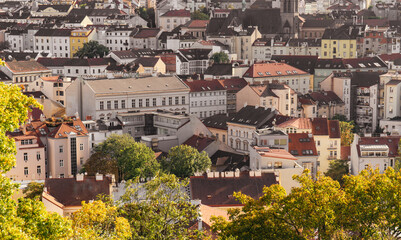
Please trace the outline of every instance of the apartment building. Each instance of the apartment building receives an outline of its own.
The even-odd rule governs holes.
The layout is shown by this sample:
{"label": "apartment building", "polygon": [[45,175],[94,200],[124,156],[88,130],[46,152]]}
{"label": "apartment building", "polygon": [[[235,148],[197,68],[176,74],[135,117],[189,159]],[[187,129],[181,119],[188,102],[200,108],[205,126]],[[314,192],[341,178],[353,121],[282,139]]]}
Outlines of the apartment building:
{"label": "apartment building", "polygon": [[162,15],[158,17],[159,22],[157,23],[159,28],[160,27],[165,31],[171,31],[177,27],[177,26],[186,24],[191,18],[190,12],[191,11],[182,9],[183,10],[172,10],[168,11]]}
{"label": "apartment building", "polygon": [[131,35],[134,31],[138,31],[138,29],[132,28],[117,28],[111,27],[106,30],[106,44],[105,46],[111,51],[119,51],[128,50],[130,49]]}
{"label": "apartment building", "polygon": [[158,28],[141,28],[137,31],[133,31],[131,34],[131,38],[130,45],[132,49],[150,49],[154,50],[158,49],[158,39],[160,35],[163,32]]}
{"label": "apartment building", "polygon": [[188,80],[184,83],[189,86],[190,90],[189,96],[190,98],[190,113],[197,116],[201,119],[213,116],[213,115],[226,113],[227,105],[227,90],[220,84],[218,80]]}
{"label": "apartment building", "polygon": [[237,93],[242,89],[248,84],[245,79],[241,78],[230,78],[226,79],[219,79],[218,81],[227,91],[226,97],[227,96],[226,102],[227,108],[226,112],[229,113],[235,113],[237,110]]}
{"label": "apartment building", "polygon": [[317,91],[315,92],[311,92],[299,97],[299,101],[303,103],[302,104],[304,115],[303,117],[312,118],[316,117],[325,118],[332,118],[336,115],[345,115],[344,113],[345,103],[332,91]]}
{"label": "apartment building", "polygon": [[71,57],[70,44],[70,38],[72,29],[39,29],[36,33],[34,39],[34,46],[35,52],[43,52],[51,54],[52,57],[64,57],[68,58]]}
{"label": "apartment building", "polygon": [[83,47],[84,43],[88,43],[89,41],[94,40],[94,38],[96,34],[96,29],[92,29],[82,28],[80,29],[73,29],[75,30],[71,31],[70,40],[70,56],[73,57],[76,52]]}
{"label": "apartment building", "polygon": [[351,26],[347,26],[345,25],[341,27],[336,29],[326,29],[322,37],[321,46],[321,52],[320,57],[324,59],[341,58],[357,58],[357,37],[362,33],[358,28],[354,28]]}
{"label": "apartment building", "polygon": [[297,111],[298,101],[297,94],[291,88],[284,84],[268,84],[264,85],[247,85],[236,94],[237,96],[237,112],[244,106],[249,105],[256,105],[258,106],[276,109],[280,114],[288,116],[297,116]]}
{"label": "apartment building", "polygon": [[15,61],[13,62],[5,62],[4,66],[0,66],[0,68],[5,75],[12,79],[12,83],[22,85],[27,89],[30,82],[34,81],[41,77],[49,77],[51,74],[51,70],[47,68],[41,64],[35,61]]}
{"label": "apartment building", "polygon": [[[94,120],[102,119],[107,120],[114,119],[118,113],[122,113],[130,111],[138,111],[163,109],[176,112],[189,113],[189,88],[185,83],[175,76],[167,76],[165,77],[124,78],[120,79],[104,79],[84,80],[79,78],[70,85],[66,90],[67,97],[66,101],[67,114],[75,114],[76,112],[85,117],[89,116]],[[80,97],[85,95],[85,98]]]}
{"label": "apartment building", "polygon": [[176,68],[176,73],[179,75],[204,74],[208,66],[210,57],[212,56],[212,50],[208,49],[180,49],[177,51]]}
{"label": "apartment building", "polygon": [[290,87],[294,91],[299,93],[306,94],[312,87],[313,83],[311,83],[311,75],[308,73],[284,63],[255,63],[244,73],[243,78],[251,84],[257,84],[278,83],[285,84]]}
{"label": "apartment building", "polygon": [[28,86],[29,91],[41,91],[46,97],[63,105],[65,104],[65,97],[66,99],[65,92],[66,88],[72,83],[72,79],[70,78],[59,76],[51,76],[49,77],[42,77],[36,80],[29,84],[29,88]]}

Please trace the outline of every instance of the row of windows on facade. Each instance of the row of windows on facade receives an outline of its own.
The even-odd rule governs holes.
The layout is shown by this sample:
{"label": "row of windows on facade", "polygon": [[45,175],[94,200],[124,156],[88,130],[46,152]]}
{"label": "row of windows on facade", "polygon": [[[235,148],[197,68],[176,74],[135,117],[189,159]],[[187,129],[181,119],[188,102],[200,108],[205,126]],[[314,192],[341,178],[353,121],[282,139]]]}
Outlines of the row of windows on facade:
{"label": "row of windows on facade", "polygon": [[[140,107],[144,107],[159,106],[157,103],[157,99],[155,98],[152,99],[152,106],[151,103],[151,99],[147,98],[146,100],[145,98],[145,105],[142,98],[137,100],[139,101],[135,101],[138,99],[132,99],[131,102],[131,108]],[[106,107],[108,110],[113,109],[123,109],[127,108],[125,99],[120,101],[116,100],[114,102],[114,108],[112,108],[112,101],[106,101]],[[99,106],[100,110],[105,110],[104,101],[100,101],[99,103],[100,105]],[[175,105],[179,105],[180,104],[179,97],[175,97],[174,100]],[[168,105],[173,105],[173,97],[169,97],[168,100]],[[166,97],[163,97],[162,100],[161,106],[163,106],[167,105],[166,102]],[[181,103],[182,105],[186,103],[186,101],[185,96],[181,96]]]}
{"label": "row of windows on facade", "polygon": [[[243,141],[242,145],[241,143],[241,140],[237,139],[235,142],[235,149],[239,150],[248,151],[249,147],[249,145],[248,141]],[[230,139],[230,145],[233,149],[234,147],[234,140],[232,139]]]}
{"label": "row of windows on facade", "polygon": [[[108,40],[107,38],[106,43],[109,44],[113,44],[113,41],[112,40]],[[115,44],[118,44],[118,40],[116,38],[114,41]],[[122,38],[121,40],[120,38],[120,44],[123,44],[123,42]],[[128,40],[124,40],[126,41],[124,43],[127,44],[128,44]]]}
{"label": "row of windows on facade", "polygon": [[[233,136],[234,136],[235,133],[235,136],[240,137],[249,138],[249,136],[248,132],[244,131],[243,132],[240,130],[235,130],[235,132],[232,128],[230,131],[230,135]],[[254,133],[252,133],[252,138],[254,138]]]}
{"label": "row of windows on facade", "polygon": [[[349,55],[349,57],[353,57],[354,56],[353,52],[350,52]],[[347,57],[347,53],[345,52],[344,51],[342,57]],[[324,52],[324,56],[328,56],[328,54],[325,50]],[[334,55],[333,56],[333,58],[335,58],[338,56]],[[341,57],[341,54],[339,54],[338,57]],[[335,52],[332,53],[335,54],[337,53]]]}
{"label": "row of windows on facade", "polygon": [[[325,43],[324,46],[324,48],[328,48],[327,43]],[[347,44],[343,44],[343,48],[347,48]],[[353,48],[355,46],[352,44],[350,44],[350,48]],[[335,41],[333,41],[333,45],[337,44],[337,42]]]}
{"label": "row of windows on facade", "polygon": [[[31,76],[33,75],[29,76],[27,76],[15,77],[15,82],[30,82],[34,81],[39,77],[41,76],[37,75]],[[45,75],[45,77],[48,77],[48,75]]]}
{"label": "row of windows on facade", "polygon": [[[217,100],[209,100],[209,105],[207,105],[207,101],[206,100],[204,101],[199,101],[199,106],[212,106],[217,105]],[[198,105],[198,101],[192,101],[191,104],[192,107],[197,107]],[[225,100],[223,98],[222,100],[220,99],[218,103],[218,105],[223,105],[225,104]]]}
{"label": "row of windows on facade", "polygon": [[[29,171],[28,167],[24,167],[24,175],[29,175]],[[40,175],[42,171],[41,168],[41,166],[37,166],[37,174],[39,174]]]}
{"label": "row of windows on facade", "polygon": [[[64,151],[64,147],[65,146],[61,145],[59,147],[59,153],[63,153]],[[84,144],[81,143],[80,146],[80,150],[83,151],[84,149]]]}
{"label": "row of windows on facade", "polygon": [[[205,117],[209,117],[217,114],[224,114],[225,112],[225,110],[212,110],[214,111],[210,111],[209,110],[209,115],[207,115],[208,112],[206,111],[200,111],[199,113],[199,117],[201,118]],[[192,115],[198,115],[198,112],[191,112]]]}
{"label": "row of windows on facade", "polygon": [[[191,95],[189,96],[193,97],[197,97],[199,95],[200,97],[205,96],[205,97],[208,96],[213,96],[222,95],[224,96],[226,94],[225,91],[220,91],[216,92],[216,91],[214,92],[209,92],[191,93]],[[203,90],[206,90],[206,88],[202,87]],[[209,89],[208,86],[207,88]]]}

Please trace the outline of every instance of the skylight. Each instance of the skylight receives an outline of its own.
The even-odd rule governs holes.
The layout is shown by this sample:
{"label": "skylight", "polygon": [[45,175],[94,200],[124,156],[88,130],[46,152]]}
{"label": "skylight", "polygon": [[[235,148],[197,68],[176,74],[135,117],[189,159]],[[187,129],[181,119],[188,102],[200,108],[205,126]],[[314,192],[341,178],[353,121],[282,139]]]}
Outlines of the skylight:
{"label": "skylight", "polygon": [[282,74],[281,71],[276,71],[277,74],[281,75]]}

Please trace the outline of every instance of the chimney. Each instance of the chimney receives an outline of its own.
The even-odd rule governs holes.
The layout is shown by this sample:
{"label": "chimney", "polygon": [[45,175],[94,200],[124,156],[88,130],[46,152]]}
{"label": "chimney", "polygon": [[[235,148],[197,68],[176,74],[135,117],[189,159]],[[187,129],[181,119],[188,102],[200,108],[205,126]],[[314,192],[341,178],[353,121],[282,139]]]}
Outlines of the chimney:
{"label": "chimney", "polygon": [[96,181],[103,181],[103,174],[101,174],[97,173],[95,177]]}
{"label": "chimney", "polygon": [[82,172],[81,174],[77,174],[76,176],[76,180],[77,182],[81,182],[84,181],[84,175]]}

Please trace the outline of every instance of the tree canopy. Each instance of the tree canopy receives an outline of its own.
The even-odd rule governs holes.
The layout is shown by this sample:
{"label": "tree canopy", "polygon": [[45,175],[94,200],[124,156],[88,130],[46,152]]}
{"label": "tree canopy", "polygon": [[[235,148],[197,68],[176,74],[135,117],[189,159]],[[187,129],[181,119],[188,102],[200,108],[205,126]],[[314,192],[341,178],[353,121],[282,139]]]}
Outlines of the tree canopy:
{"label": "tree canopy", "polygon": [[195,10],[192,14],[191,12],[191,19],[196,20],[209,20],[209,18],[210,18],[208,14],[207,14],[203,11],[199,10]]}
{"label": "tree canopy", "polygon": [[349,146],[352,144],[354,137],[353,128],[354,130],[354,123],[353,121],[349,122],[344,121],[340,121],[341,139],[341,146]]}
{"label": "tree canopy", "polygon": [[337,181],[341,184],[339,185],[343,185],[343,176],[349,174],[349,161],[347,160],[333,160],[329,162],[329,167],[325,175],[332,178],[332,179]]}
{"label": "tree canopy", "polygon": [[232,237],[240,239],[393,239],[401,237],[401,209],[399,205],[401,198],[401,173],[395,172],[392,168],[388,168],[383,175],[378,170],[366,169],[356,176],[344,176],[344,186],[340,188],[340,184],[329,177],[319,175],[316,180],[312,179],[307,169],[302,175],[294,177],[302,186],[295,188],[287,195],[283,187],[279,185],[274,185],[264,188],[264,196],[255,200],[240,193],[234,194],[245,206],[241,210],[230,210],[229,214],[232,221],[228,222],[221,218],[215,218],[213,228],[224,240]]}
{"label": "tree canopy", "polygon": [[6,136],[7,132],[13,131],[18,128],[20,123],[24,123],[27,118],[29,110],[33,107],[42,108],[34,98],[28,97],[21,93],[20,88],[16,85],[0,83],[0,110],[1,114],[0,121],[0,239],[65,239],[71,234],[70,222],[57,214],[53,213],[48,213],[41,202],[37,200],[27,199],[21,199],[17,202],[13,200],[12,196],[17,188],[17,184],[13,184],[4,174],[12,168],[15,164],[15,158],[16,148],[14,139]]}
{"label": "tree canopy", "polygon": [[154,8],[150,8],[140,7],[136,9],[135,8],[135,13],[139,15],[142,18],[148,22],[147,26],[151,28],[156,26],[155,21],[155,13]]}
{"label": "tree canopy", "polygon": [[25,189],[23,189],[23,194],[25,194],[25,198],[28,198],[33,199],[37,198],[41,200],[42,192],[43,194],[44,185],[43,183],[35,182],[33,181],[29,183]]}
{"label": "tree canopy", "polygon": [[109,53],[109,49],[105,46],[96,41],[90,41],[86,43],[84,43],[83,47],[78,50],[74,55],[75,57],[84,58],[84,57],[91,58],[100,58],[104,57]]}
{"label": "tree canopy", "polygon": [[177,176],[177,177],[184,178],[192,176],[197,172],[203,172],[210,168],[211,164],[211,161],[206,152],[199,153],[197,149],[187,145],[180,145],[170,149],[167,158],[163,160],[162,164],[163,168],[168,172]]}
{"label": "tree canopy", "polygon": [[108,174],[114,174],[120,180],[128,180],[137,177],[151,177],[160,169],[160,165],[156,159],[153,151],[144,144],[137,142],[128,134],[119,135],[117,134],[112,134],[106,140],[95,147],[95,152],[85,164],[84,168],[91,176],[97,173]]}
{"label": "tree canopy", "polygon": [[217,52],[219,53],[214,53],[211,58],[214,62],[215,63],[227,63],[229,62],[229,58],[227,54],[223,52]]}

